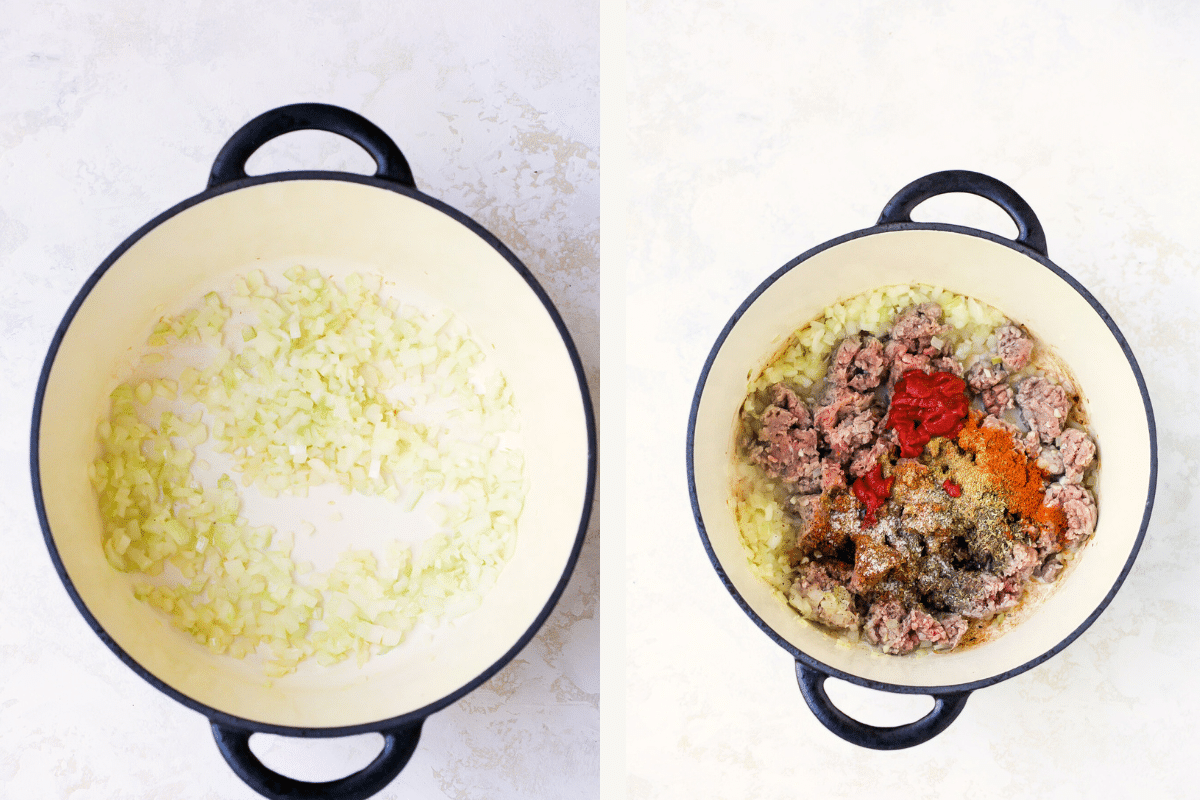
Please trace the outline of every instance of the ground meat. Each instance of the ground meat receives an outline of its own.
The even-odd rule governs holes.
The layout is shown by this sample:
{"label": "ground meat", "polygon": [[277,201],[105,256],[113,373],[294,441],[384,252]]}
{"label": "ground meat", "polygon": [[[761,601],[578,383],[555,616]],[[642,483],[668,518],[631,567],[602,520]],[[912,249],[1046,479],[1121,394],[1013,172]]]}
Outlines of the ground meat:
{"label": "ground meat", "polygon": [[1012,325],[1008,325],[1001,328],[996,332],[997,338],[996,351],[1006,368],[1014,372],[1019,370],[1028,364],[1034,345],[1032,340],[1026,337],[1021,329]]}
{"label": "ground meat", "polygon": [[1015,542],[1012,547],[1009,561],[1000,572],[1000,577],[1012,579],[1022,582],[1031,575],[1041,562],[1041,558],[1036,547],[1020,542]]}
{"label": "ground meat", "polygon": [[861,622],[861,616],[854,611],[852,595],[846,587],[849,578],[849,569],[842,563],[829,560],[809,561],[801,567],[789,593],[789,602],[807,618],[836,629],[857,630]]}
{"label": "ground meat", "polygon": [[792,494],[787,497],[785,503],[785,510],[795,521],[801,531],[806,530],[811,524],[818,508],[821,494],[817,493],[809,494]]}
{"label": "ground meat", "polygon": [[1007,379],[1008,373],[1002,365],[993,363],[989,358],[980,358],[974,362],[966,372],[965,379],[969,386],[976,392],[980,392],[1002,383]]}
{"label": "ground meat", "polygon": [[1066,516],[1067,526],[1063,536],[1065,544],[1072,546],[1086,539],[1094,530],[1097,517],[1097,510],[1094,498],[1090,492],[1080,484],[1067,482],[1065,478],[1049,486],[1044,497],[1044,506],[1061,508]]}
{"label": "ground meat", "polygon": [[1080,482],[1085,471],[1093,462],[1096,451],[1095,445],[1087,434],[1081,430],[1067,427],[1059,437],[1057,441],[1060,450],[1063,468],[1058,471],[1064,473],[1067,481],[1076,483]]}
{"label": "ground meat", "polygon": [[949,650],[957,647],[968,628],[968,624],[966,620],[959,615],[953,614],[947,614],[938,616],[938,621],[940,622],[947,637],[944,647],[937,649],[944,649]]}
{"label": "ground meat", "polygon": [[879,463],[880,459],[890,455],[898,444],[894,429],[886,428],[880,432],[873,443],[856,451],[852,457],[848,471],[852,477],[859,478],[871,471]]}
{"label": "ground meat", "polygon": [[851,336],[844,339],[835,352],[829,371],[828,380],[835,386],[849,387],[859,391],[865,391],[878,387],[889,367],[889,361],[885,355],[883,343],[879,339],[869,336]]}
{"label": "ground meat", "polygon": [[956,646],[967,629],[967,623],[961,616],[950,614],[939,619],[919,608],[914,608],[907,612],[899,602],[890,600],[877,603],[870,608],[864,628],[867,639],[886,653],[901,655],[910,652],[922,643],[930,643],[938,650],[951,649]]}
{"label": "ground meat", "polygon": [[798,492],[805,493],[817,490],[820,485],[819,435],[811,426],[811,416],[807,408],[794,392],[785,386],[778,384],[770,389],[772,403],[763,412],[760,418],[762,425],[755,442],[748,447],[748,454],[751,460],[759,465],[770,476],[793,485]]}
{"label": "ground meat", "polygon": [[909,614],[902,605],[894,600],[874,604],[870,609],[864,627],[867,640],[876,645],[885,653],[901,655],[910,652],[920,644],[920,636],[913,631],[908,619]]}
{"label": "ground meat", "polygon": [[1041,449],[1041,440],[1036,431],[1031,430],[1022,434],[1016,434],[1018,446],[1022,448],[1027,457],[1035,460],[1040,455]]}
{"label": "ground meat", "polygon": [[884,346],[884,355],[886,360],[890,363],[899,355],[909,354],[908,346],[907,342],[889,339]]}
{"label": "ground meat", "polygon": [[1063,563],[1057,554],[1050,554],[1033,573],[1033,577],[1046,582],[1053,582],[1061,572],[1063,568]]}
{"label": "ground meat", "polygon": [[826,441],[835,456],[842,458],[849,457],[854,450],[871,444],[875,437],[875,430],[882,417],[882,410],[877,406],[872,405],[862,410],[848,415],[832,430],[826,436]]}
{"label": "ground meat", "polygon": [[1017,391],[1016,402],[1026,422],[1039,436],[1045,442],[1052,442],[1062,433],[1071,404],[1064,389],[1044,378],[1033,376],[1021,381]]}
{"label": "ground meat", "polygon": [[1004,579],[987,572],[964,573],[957,591],[946,594],[948,609],[968,618],[984,619],[1015,607],[1019,599],[1021,587],[1013,581]]}
{"label": "ground meat", "polygon": [[863,411],[874,402],[874,396],[870,394],[863,394],[846,387],[833,386],[831,390],[827,392],[823,402],[817,407],[813,417],[813,425],[820,434],[826,435],[836,427],[839,422],[847,416]]}
{"label": "ground meat", "polygon": [[943,311],[940,305],[934,302],[928,302],[909,308],[897,317],[889,334],[894,342],[904,342],[909,352],[923,352],[931,347],[931,338],[950,331],[950,326],[941,323]]}
{"label": "ground meat", "polygon": [[911,629],[921,641],[933,644],[936,650],[946,650],[954,648],[960,641],[968,626],[967,622],[959,615],[944,615],[939,619],[919,609],[912,609],[908,621]]}
{"label": "ground meat", "polygon": [[935,371],[947,371],[962,375],[962,366],[954,359],[948,357],[948,345],[934,346],[933,338],[950,330],[950,326],[940,323],[943,312],[939,304],[930,302],[911,307],[897,317],[890,332],[890,338],[884,349],[885,360],[890,364],[888,390],[906,373],[915,369],[928,373]]}
{"label": "ground meat", "polygon": [[1044,559],[1050,555],[1056,554],[1061,551],[1062,547],[1055,528],[1049,524],[1039,524],[1028,522],[1021,528],[1024,535],[1037,552],[1039,558]]}
{"label": "ground meat", "polygon": [[973,619],[984,619],[1016,606],[1022,589],[1019,583],[1011,585],[1004,579],[991,572],[975,568],[961,568],[953,566],[944,556],[932,555],[926,561],[921,572],[917,577],[918,588],[930,606]]}
{"label": "ground meat", "polygon": [[771,405],[785,409],[795,416],[798,425],[807,426],[812,423],[808,407],[795,391],[785,384],[777,383],[770,387],[769,394]]}
{"label": "ground meat", "polygon": [[1064,463],[1063,456],[1059,449],[1052,447],[1042,447],[1035,463],[1036,466],[1048,475],[1053,476],[1064,474]]}
{"label": "ground meat", "polygon": [[1005,383],[1000,383],[981,391],[979,396],[984,406],[985,411],[989,414],[999,416],[1014,406],[1014,394],[1011,388]]}
{"label": "ground meat", "polygon": [[838,346],[833,355],[827,374],[827,380],[833,385],[843,387],[848,385],[851,371],[855,357],[862,348],[862,341],[859,337],[847,336]]}
{"label": "ground meat", "polygon": [[934,370],[932,360],[928,355],[899,352],[891,359],[891,368],[889,374],[888,387],[889,391],[901,377],[908,372],[918,370],[928,374]]}
{"label": "ground meat", "polygon": [[948,372],[958,377],[964,377],[964,369],[962,363],[952,356],[940,356],[932,359],[932,370],[940,372]]}
{"label": "ground meat", "polygon": [[1024,431],[1016,425],[1005,420],[995,415],[988,415],[982,420],[981,427],[986,428],[1000,428],[1008,431],[1013,437],[1018,447],[1030,458],[1036,459],[1041,453],[1040,439],[1035,431]]}
{"label": "ground meat", "polygon": [[847,484],[844,470],[841,464],[836,460],[832,458],[827,458],[822,460],[821,465],[821,492],[828,492],[836,488],[846,488]]}

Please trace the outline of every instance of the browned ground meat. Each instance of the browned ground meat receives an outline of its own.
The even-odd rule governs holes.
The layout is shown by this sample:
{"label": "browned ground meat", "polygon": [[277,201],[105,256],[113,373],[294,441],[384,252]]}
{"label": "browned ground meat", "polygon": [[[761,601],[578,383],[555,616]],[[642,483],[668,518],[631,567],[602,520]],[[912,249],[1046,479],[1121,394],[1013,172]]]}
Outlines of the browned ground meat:
{"label": "browned ground meat", "polygon": [[1026,422],[1039,436],[1045,442],[1053,442],[1063,431],[1070,408],[1070,401],[1064,389],[1042,377],[1033,376],[1023,380],[1017,388],[1016,402]]}
{"label": "browned ground meat", "polygon": [[1082,480],[1083,474],[1093,461],[1096,453],[1095,445],[1085,432],[1074,428],[1066,428],[1058,438],[1058,442],[1063,468],[1058,471],[1064,473],[1067,481],[1077,483]]}
{"label": "browned ground meat", "polygon": [[960,616],[951,614],[942,615],[940,619],[924,612],[919,609],[912,609],[908,621],[911,628],[921,641],[932,643],[936,649],[951,649],[956,646],[968,627],[967,622]]}
{"label": "browned ground meat", "polygon": [[996,350],[997,354],[1002,360],[1006,368],[1014,372],[1019,370],[1028,364],[1034,345],[1033,341],[1027,337],[1021,329],[1012,325],[1008,325],[999,329],[996,334],[997,338]]}
{"label": "browned ground meat", "polygon": [[809,527],[818,507],[821,496],[818,492],[808,494],[792,494],[788,496],[785,507],[788,514],[792,516],[796,522],[799,529],[803,530]]}
{"label": "browned ground meat", "polygon": [[797,424],[804,426],[811,424],[811,417],[808,407],[795,391],[785,384],[779,383],[770,387],[769,393],[771,404],[785,409],[795,415],[798,420]]}
{"label": "browned ground meat", "polygon": [[951,611],[971,619],[985,619],[1015,607],[1019,599],[1021,587],[1011,580],[1005,580],[994,574],[982,571],[976,572],[956,570],[951,588],[942,595],[946,607]]}
{"label": "browned ground meat", "polygon": [[1022,531],[1037,551],[1039,559],[1057,553],[1061,548],[1061,544],[1053,527],[1026,522],[1022,526]]}
{"label": "browned ground meat", "polygon": [[817,405],[813,418],[813,425],[822,435],[826,435],[836,427],[839,422],[847,416],[865,410],[874,400],[873,396],[857,392],[847,387],[840,387],[834,386],[825,396],[823,402]]}
{"label": "browned ground meat", "polygon": [[1041,565],[1033,574],[1034,577],[1045,582],[1053,582],[1061,572],[1064,566],[1062,561],[1056,554],[1052,554],[1043,561]]}
{"label": "browned ground meat", "polygon": [[885,360],[890,366],[887,385],[889,389],[907,372],[917,370],[928,373],[935,371],[947,371],[962,376],[962,365],[950,355],[950,342],[933,343],[934,338],[951,330],[950,326],[941,323],[943,311],[939,304],[931,302],[911,307],[899,315],[894,322],[884,349]]}

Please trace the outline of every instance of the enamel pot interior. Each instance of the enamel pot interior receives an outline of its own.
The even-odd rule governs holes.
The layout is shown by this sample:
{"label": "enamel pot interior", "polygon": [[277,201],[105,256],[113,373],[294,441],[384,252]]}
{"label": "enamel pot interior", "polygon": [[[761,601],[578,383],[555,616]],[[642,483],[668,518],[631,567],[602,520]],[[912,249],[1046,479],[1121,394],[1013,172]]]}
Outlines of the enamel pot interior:
{"label": "enamel pot interior", "polygon": [[[1134,363],[1114,325],[1090,295],[1044,258],[989,234],[953,226],[908,224],[883,226],[843,237],[802,256],[763,285],[732,321],[713,352],[693,410],[690,451],[696,513],[716,568],[739,603],[769,635],[809,666],[860,684],[902,690],[978,686],[1008,677],[1041,662],[1077,636],[1106,605],[1136,555],[1153,491],[1153,434],[1148,402]],[[987,302],[1026,327],[1070,368],[1082,389],[1101,461],[1096,489],[1099,512],[1095,535],[1050,596],[1021,623],[985,644],[949,653],[909,658],[882,656],[863,645],[848,647],[808,624],[750,570],[733,514],[730,489],[737,414],[748,388],[748,377],[760,370],[793,331],[820,315],[825,306],[882,286],[913,283],[934,285]]]}
{"label": "enamel pot interior", "polygon": [[[126,243],[84,289],[52,350],[35,431],[35,486],[53,552],[69,589],[91,624],[132,667],[182,701],[212,716],[226,714],[265,729],[348,729],[438,709],[493,674],[531,638],[550,611],[574,565],[586,521],[593,468],[590,411],[578,363],[557,315],[514,257],[476,225],[425,196],[371,179],[294,177],[243,181],[230,191],[208,193],[165,214]],[[268,682],[259,666],[212,653],[169,625],[160,613],[131,596],[131,577],[111,569],[101,550],[101,520],[86,470],[97,453],[95,430],[124,367],[162,313],[176,313],[237,274],[260,266],[266,273],[295,264],[314,267],[337,279],[354,272],[377,274],[401,298],[408,293],[457,312],[505,374],[518,407],[529,487],[512,558],[478,609],[359,667],[351,659],[328,668],[305,662],[296,673]],[[394,511],[381,499],[372,522],[385,530]]]}

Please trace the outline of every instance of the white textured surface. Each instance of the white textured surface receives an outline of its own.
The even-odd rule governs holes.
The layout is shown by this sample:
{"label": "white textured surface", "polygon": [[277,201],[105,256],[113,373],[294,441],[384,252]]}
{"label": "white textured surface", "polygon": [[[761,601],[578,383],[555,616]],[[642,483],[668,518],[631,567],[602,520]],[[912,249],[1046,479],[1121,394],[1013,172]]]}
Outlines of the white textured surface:
{"label": "white textured surface", "polygon": [[[1192,797],[1200,695],[1195,686],[1200,549],[1195,531],[1200,445],[1195,429],[1200,352],[1196,142],[1200,135],[1200,10],[1188,3],[1036,2],[653,2],[629,4],[627,78],[629,119],[627,353],[627,763],[629,798],[1094,797]],[[915,749],[888,754],[860,749],[836,739],[815,720],[799,695],[790,656],[762,634],[723,589],[699,541],[688,502],[684,461],[686,420],[693,389],[709,349],[736,306],[770,273],[809,247],[874,223],[886,201],[907,182],[933,171],[958,168],[988,173],[1011,185],[1032,205],[1046,231],[1051,259],[1081,281],[1107,308],[1128,339],[1146,377],[1159,427],[1160,471],[1154,515],[1134,569],[1106,613],[1068,649],[1026,674],[977,692],[945,734]],[[914,719],[930,707],[929,699],[884,695],[829,682],[836,702],[866,723],[895,724]],[[921,205],[915,217],[1016,233],[1004,214],[984,201],[950,196]]]}
{"label": "white textured surface", "polygon": [[[27,463],[29,418],[37,376],[51,336],[83,281],[120,241],[154,216],[204,188],[212,159],[233,130],[264,110],[295,101],[330,101],[361,113],[393,137],[408,158],[420,189],[473,217],[508,245],[547,289],[576,341],[594,394],[599,384],[599,21],[595,3],[551,0],[528,4],[476,2],[226,2],[163,4],[105,0],[34,5],[4,2],[0,41],[0,287],[0,360],[7,388],[0,395],[0,514],[5,520],[6,557],[0,563],[0,798],[256,798],[224,765],[204,718],[163,695],[119,662],[90,630],[69,600],[50,563],[33,510]],[[379,798],[585,798],[599,796],[599,524],[594,514],[583,554],[562,600],[536,639],[487,684],[428,720],[415,757]],[[378,736],[305,742],[256,736],[254,748],[282,770],[313,781],[335,778],[367,763],[378,747]],[[305,168],[373,172],[370,159],[353,145],[328,134],[299,133],[270,144],[250,161],[251,173]]]}

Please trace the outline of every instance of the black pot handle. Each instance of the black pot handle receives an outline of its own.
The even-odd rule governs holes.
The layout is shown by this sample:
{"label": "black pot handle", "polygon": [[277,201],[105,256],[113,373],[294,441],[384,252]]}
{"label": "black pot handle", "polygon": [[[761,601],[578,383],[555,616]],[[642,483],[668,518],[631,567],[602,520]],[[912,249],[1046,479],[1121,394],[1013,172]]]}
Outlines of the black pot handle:
{"label": "black pot handle", "polygon": [[827,675],[812,669],[797,660],[796,665],[797,680],[803,697],[817,719],[835,734],[850,743],[877,750],[898,750],[924,743],[946,729],[961,712],[969,695],[970,691],[932,695],[936,705],[926,716],[912,723],[894,727],[877,727],[854,720],[833,705],[824,688]]}
{"label": "black pot handle", "polygon": [[964,193],[973,194],[991,201],[1002,208],[1019,228],[1016,242],[1048,258],[1047,245],[1043,229],[1031,207],[1013,189],[996,179],[980,173],[963,170],[950,170],[930,174],[916,180],[901,189],[886,205],[878,221],[878,225],[911,222],[911,212],[920,203],[935,196],[951,193]]}
{"label": "black pot handle", "polygon": [[270,140],[287,133],[303,130],[321,130],[341,135],[362,147],[374,159],[377,169],[375,176],[415,189],[415,181],[409,165],[399,148],[385,132],[359,114],[337,106],[317,103],[301,103],[280,107],[264,113],[248,122],[231,137],[216,157],[210,174],[208,189],[247,177],[245,165],[252,154]]}
{"label": "black pot handle", "polygon": [[266,767],[249,748],[249,739],[253,732],[212,722],[213,733],[218,749],[235,773],[252,789],[270,800],[364,800],[380,791],[396,777],[412,757],[420,737],[423,719],[383,731],[384,745],[379,755],[364,769],[343,778],[326,782],[305,782],[281,775]]}

